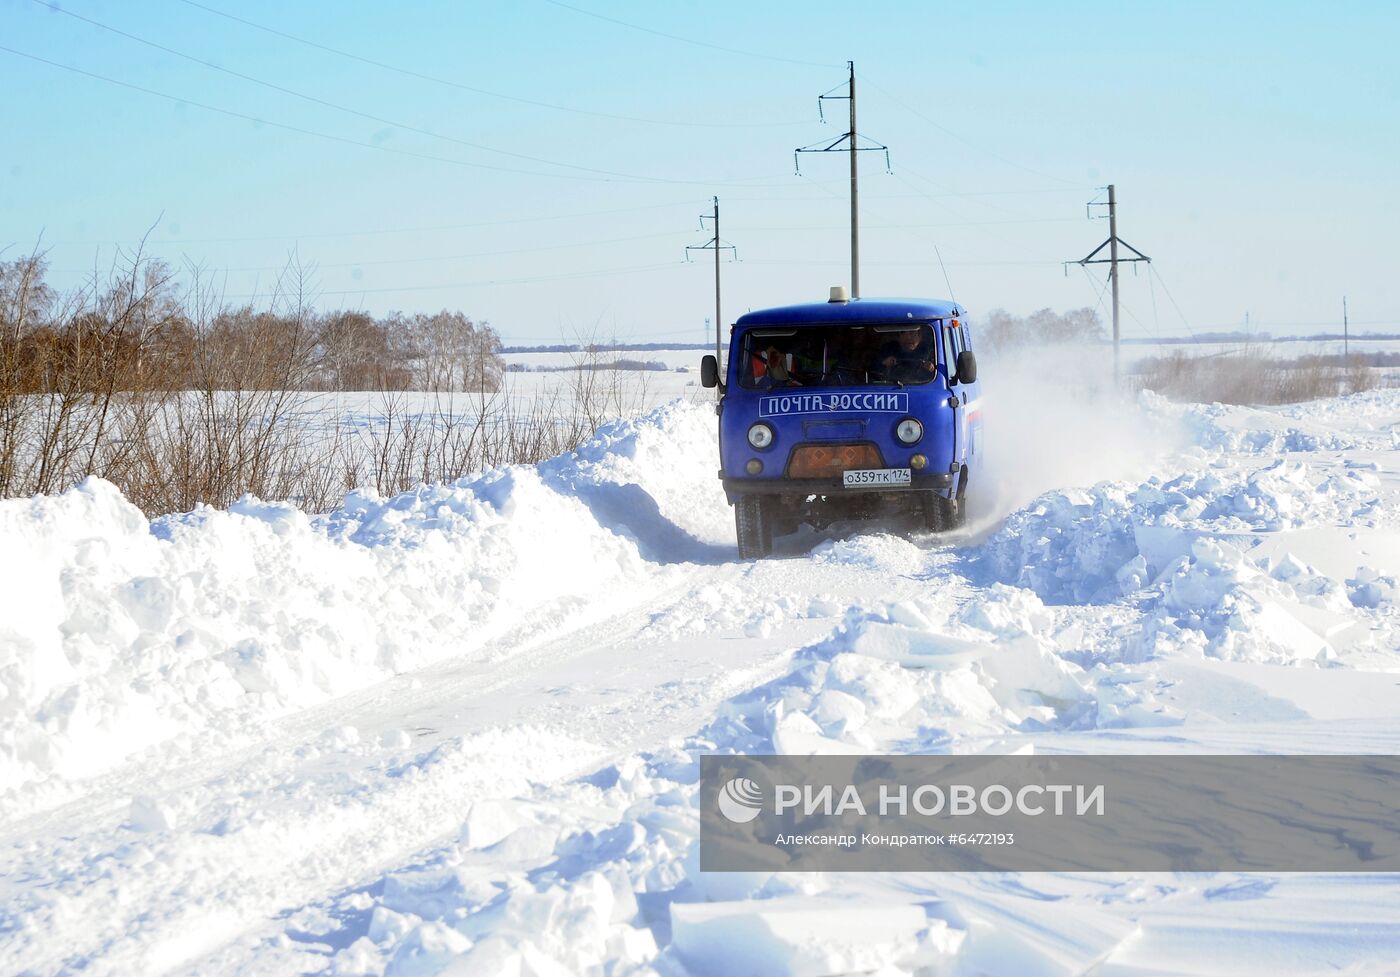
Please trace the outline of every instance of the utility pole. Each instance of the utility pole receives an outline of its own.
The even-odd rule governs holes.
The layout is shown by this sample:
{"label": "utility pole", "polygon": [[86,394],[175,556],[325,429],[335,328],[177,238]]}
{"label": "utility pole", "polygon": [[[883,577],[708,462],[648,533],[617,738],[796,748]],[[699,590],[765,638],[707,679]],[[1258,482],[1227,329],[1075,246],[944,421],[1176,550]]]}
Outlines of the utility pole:
{"label": "utility pole", "polygon": [[1347,298],[1343,296],[1344,341],[1344,360],[1349,357],[1349,325],[1347,307]]}
{"label": "utility pole", "polygon": [[[1150,258],[1120,239],[1117,232],[1116,215],[1116,194],[1114,185],[1107,185],[1108,203],[1092,202],[1086,205],[1086,211],[1093,206],[1107,206],[1110,225],[1110,237],[1078,262],[1065,262],[1083,265],[1109,263],[1112,294],[1112,313],[1114,380],[1116,388],[1120,377],[1120,311],[1118,266],[1120,262],[1130,263],[1139,261],[1150,262]],[[1133,258],[1119,258],[1119,245],[1133,253]],[[1106,259],[1097,257],[1107,246],[1110,256]]]}
{"label": "utility pole", "polygon": [[849,126],[848,130],[849,146],[850,186],[851,268],[851,286],[853,298],[860,298],[859,267],[858,178],[858,156],[856,150],[856,91],[853,61],[849,61],[848,97],[849,101]]}
{"label": "utility pole", "polygon": [[689,260],[689,253],[694,250],[714,250],[715,306],[715,355],[717,364],[724,364],[721,348],[721,333],[723,321],[721,311],[721,292],[720,251],[729,250],[734,252],[734,260],[737,260],[737,249],[732,245],[724,244],[720,236],[720,213],[717,195],[713,200],[713,212],[709,215],[700,215],[700,224],[703,231],[705,219],[713,220],[714,236],[704,244],[685,247],[686,260]]}
{"label": "utility pole", "polygon": [[847,95],[834,95],[841,85],[819,96],[818,103],[820,121],[825,122],[822,101],[829,99],[849,101],[849,127],[847,132],[830,143],[817,142],[794,150],[795,171],[800,175],[799,154],[806,152],[845,152],[849,153],[850,183],[851,278],[851,295],[853,299],[860,297],[859,262],[858,151],[880,151],[885,153],[887,172],[890,168],[888,147],[881,145],[859,146],[856,119],[856,87],[853,61],[848,61]]}

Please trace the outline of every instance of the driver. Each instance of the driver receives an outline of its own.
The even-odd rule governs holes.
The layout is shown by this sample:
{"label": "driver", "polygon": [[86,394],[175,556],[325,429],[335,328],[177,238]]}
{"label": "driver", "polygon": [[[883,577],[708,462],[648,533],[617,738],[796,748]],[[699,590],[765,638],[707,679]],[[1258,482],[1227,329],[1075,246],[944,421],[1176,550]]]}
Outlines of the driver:
{"label": "driver", "polygon": [[921,327],[899,331],[894,340],[885,344],[881,351],[880,362],[887,378],[922,382],[932,378],[937,369],[930,331]]}

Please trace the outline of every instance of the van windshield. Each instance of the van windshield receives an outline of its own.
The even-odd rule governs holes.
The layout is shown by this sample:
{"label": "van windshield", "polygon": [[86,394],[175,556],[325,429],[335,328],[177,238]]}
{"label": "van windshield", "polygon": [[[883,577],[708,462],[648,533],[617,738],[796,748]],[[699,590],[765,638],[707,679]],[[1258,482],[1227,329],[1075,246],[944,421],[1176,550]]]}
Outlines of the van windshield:
{"label": "van windshield", "polygon": [[930,383],[938,374],[937,355],[933,331],[927,323],[860,326],[806,326],[795,328],[753,328],[743,335],[739,376],[741,386],[758,389],[804,386],[903,385]]}

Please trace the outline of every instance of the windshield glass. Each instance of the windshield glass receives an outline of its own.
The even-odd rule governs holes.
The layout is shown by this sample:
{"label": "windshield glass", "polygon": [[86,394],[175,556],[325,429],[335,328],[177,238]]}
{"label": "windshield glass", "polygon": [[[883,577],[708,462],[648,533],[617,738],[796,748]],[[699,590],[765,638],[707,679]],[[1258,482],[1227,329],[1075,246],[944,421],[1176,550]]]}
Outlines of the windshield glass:
{"label": "windshield glass", "polygon": [[934,332],[928,324],[863,326],[806,326],[799,328],[753,328],[744,335],[740,363],[740,384],[745,387],[760,389],[803,386],[902,385],[929,383],[938,373]]}

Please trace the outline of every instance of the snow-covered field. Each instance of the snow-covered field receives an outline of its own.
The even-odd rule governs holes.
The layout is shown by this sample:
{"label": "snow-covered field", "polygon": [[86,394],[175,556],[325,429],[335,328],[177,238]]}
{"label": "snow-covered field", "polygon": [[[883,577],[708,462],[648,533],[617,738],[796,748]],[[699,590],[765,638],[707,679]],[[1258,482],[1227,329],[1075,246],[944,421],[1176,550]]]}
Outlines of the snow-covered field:
{"label": "snow-covered field", "polygon": [[0,973],[665,975],[836,974],[1394,974],[1400,955],[1400,876],[1233,874],[708,874],[698,871],[697,756],[711,752],[1394,753],[1400,750],[1400,389],[1272,410],[1172,405],[1150,394],[1127,403],[1070,396],[1068,387],[991,382],[987,420],[995,455],[967,531],[945,538],[883,533],[785,538],[772,561],[735,562],[731,514],[716,479],[713,409],[677,400],[606,428],[575,454],[386,498],[360,492],[326,516],[255,500],[148,521],[109,485],[92,480],[60,496],[0,503]]}

